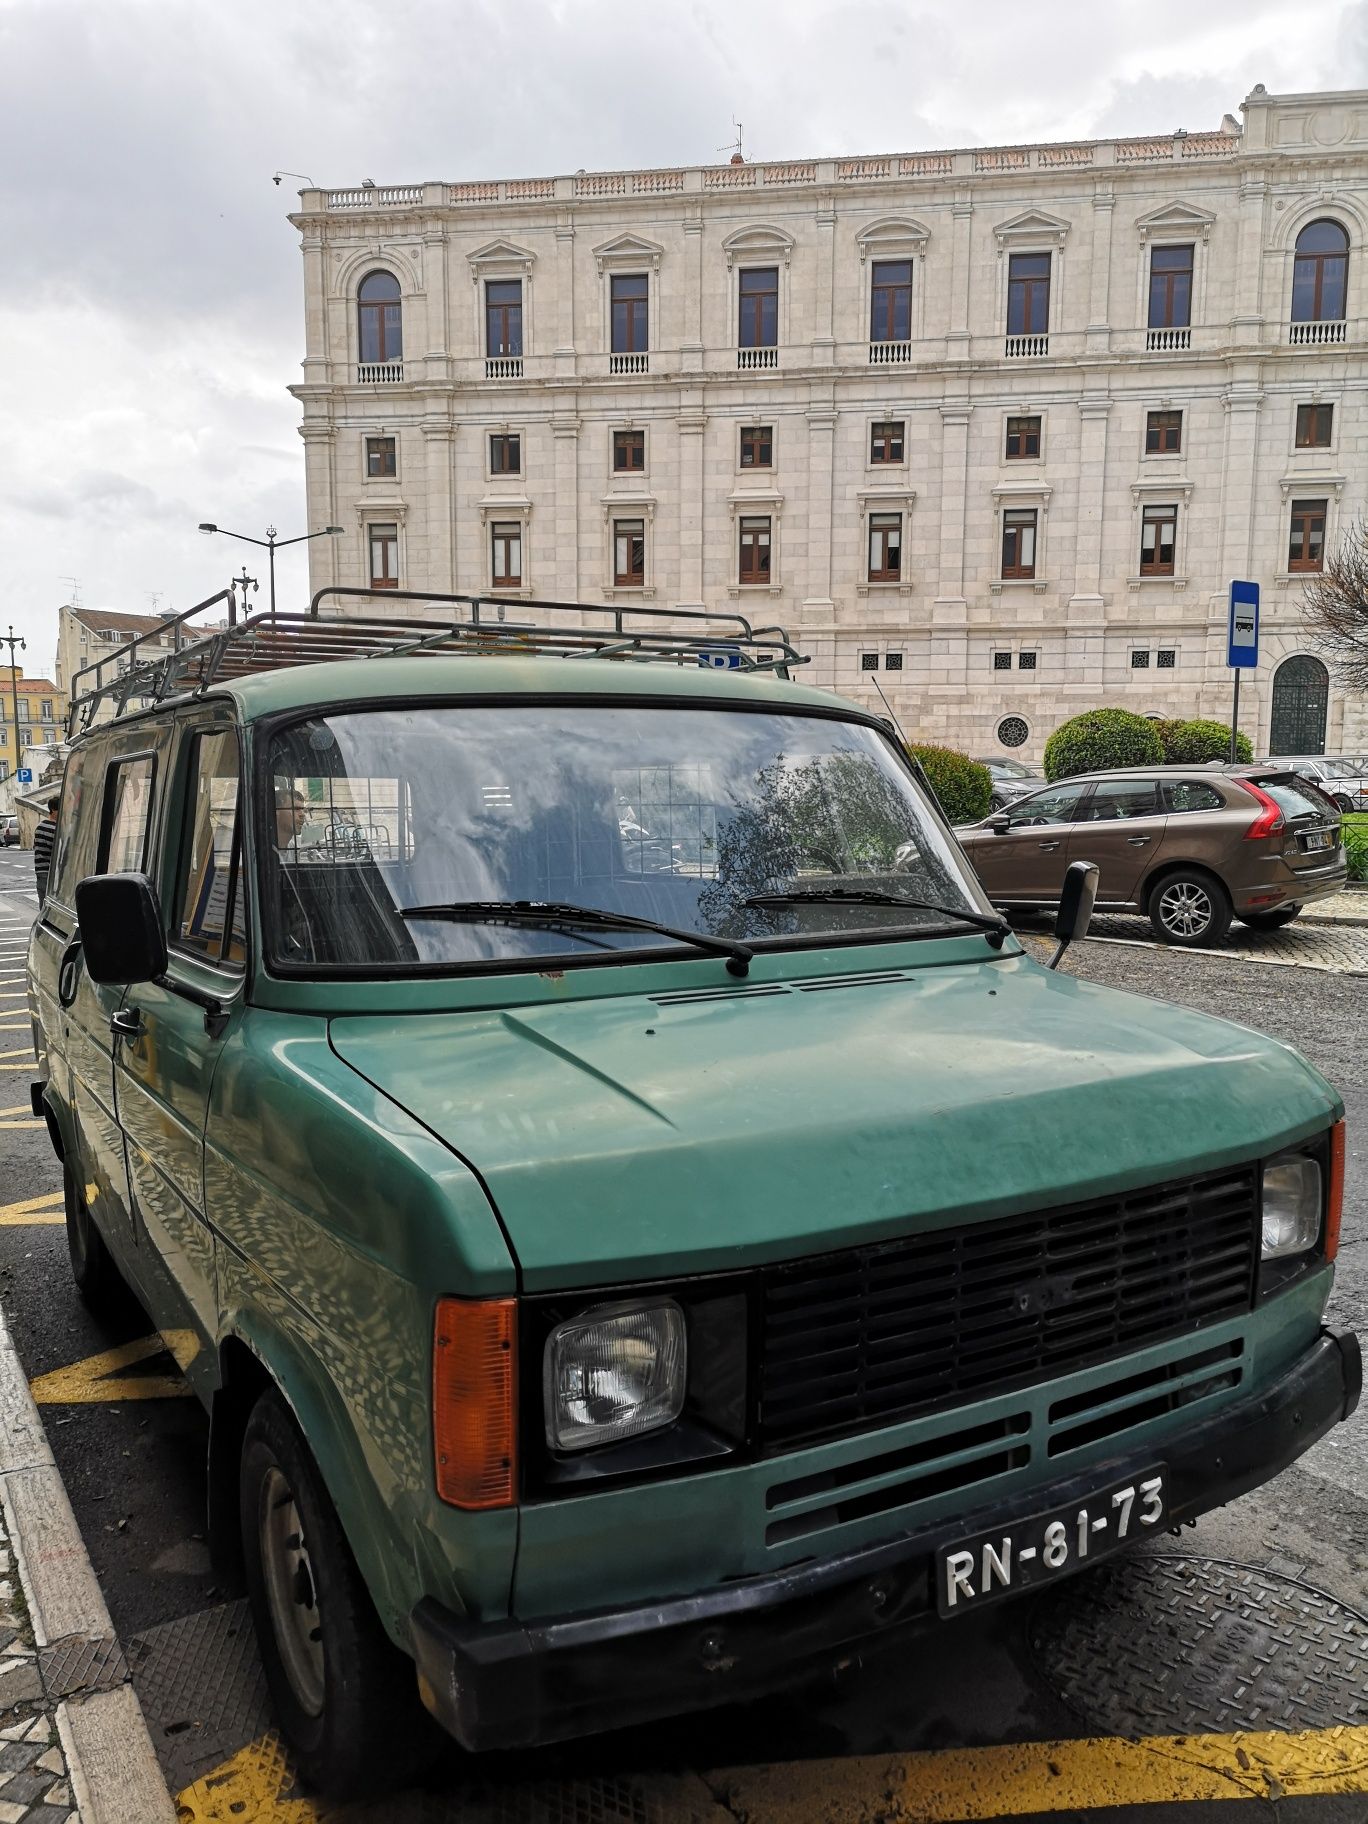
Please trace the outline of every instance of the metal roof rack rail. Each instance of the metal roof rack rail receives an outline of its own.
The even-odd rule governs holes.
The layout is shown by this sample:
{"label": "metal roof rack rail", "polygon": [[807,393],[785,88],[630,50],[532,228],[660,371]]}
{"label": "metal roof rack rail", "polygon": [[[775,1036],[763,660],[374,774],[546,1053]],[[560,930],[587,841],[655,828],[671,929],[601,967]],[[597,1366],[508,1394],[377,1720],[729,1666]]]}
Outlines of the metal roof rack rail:
{"label": "metal roof rack rail", "polygon": [[[111,704],[113,719],[167,700],[195,694],[214,682],[276,668],[341,659],[378,659],[429,653],[477,657],[501,653],[659,662],[790,676],[790,668],[807,663],[779,626],[754,627],[746,617],[732,612],[332,586],[316,591],[305,614],[266,609],[240,620],[234,591],[226,590],[180,613],[74,676],[67,734],[74,735],[94,726],[102,704]],[[324,616],[319,605],[328,599],[369,601],[387,608],[398,602],[424,604],[426,611],[412,619],[345,612]],[[192,628],[189,622],[222,602],[227,604],[227,624],[215,629]],[[458,610],[438,619],[435,607]],[[138,648],[156,647],[139,659]]]}

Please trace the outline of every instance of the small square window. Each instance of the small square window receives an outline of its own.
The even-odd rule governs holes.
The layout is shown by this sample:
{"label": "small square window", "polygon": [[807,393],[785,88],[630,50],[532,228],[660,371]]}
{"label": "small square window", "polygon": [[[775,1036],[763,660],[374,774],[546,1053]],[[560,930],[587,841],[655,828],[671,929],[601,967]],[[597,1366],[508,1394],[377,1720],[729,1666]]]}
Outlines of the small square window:
{"label": "small square window", "polygon": [[368,436],[365,440],[366,478],[394,478],[397,473],[396,439],[392,436]]}
{"label": "small square window", "polygon": [[1158,669],[1176,669],[1176,649],[1158,649],[1156,656],[1156,664]]}
{"label": "small square window", "polygon": [[1297,405],[1295,443],[1297,449],[1310,448],[1330,448],[1332,443],[1333,409],[1332,404],[1311,403]]}
{"label": "small square window", "polygon": [[1012,667],[1012,655],[1010,651],[994,651],[993,656],[993,670],[998,671],[1010,671]]}
{"label": "small square window", "polygon": [[615,472],[643,472],[645,465],[645,430],[621,430],[613,432],[613,468]]}
{"label": "small square window", "polygon": [[1131,669],[1148,669],[1150,664],[1150,653],[1148,649],[1131,649]]}
{"label": "small square window", "polygon": [[1041,417],[1037,415],[1012,416],[1007,419],[1005,453],[1006,459],[1013,460],[1038,458],[1040,454],[1041,432]]}
{"label": "small square window", "polygon": [[740,433],[740,466],[744,468],[771,468],[773,463],[773,432],[771,426],[742,426]]}
{"label": "small square window", "polygon": [[1037,666],[1037,652],[1022,650],[1018,655],[1018,669],[1022,671],[1035,671]]}
{"label": "small square window", "polygon": [[879,421],[871,425],[871,464],[901,464],[904,458],[905,421]]}
{"label": "small square window", "polygon": [[490,470],[493,475],[521,473],[521,435],[504,433],[490,435]]}
{"label": "small square window", "polygon": [[901,671],[904,666],[904,656],[902,652],[890,651],[885,656],[885,671]]}
{"label": "small square window", "polygon": [[1181,411],[1152,411],[1147,414],[1146,433],[1146,453],[1180,453],[1182,444],[1182,425],[1183,415]]}
{"label": "small square window", "polygon": [[860,656],[861,672],[876,672],[879,667],[879,656],[877,652],[862,652]]}

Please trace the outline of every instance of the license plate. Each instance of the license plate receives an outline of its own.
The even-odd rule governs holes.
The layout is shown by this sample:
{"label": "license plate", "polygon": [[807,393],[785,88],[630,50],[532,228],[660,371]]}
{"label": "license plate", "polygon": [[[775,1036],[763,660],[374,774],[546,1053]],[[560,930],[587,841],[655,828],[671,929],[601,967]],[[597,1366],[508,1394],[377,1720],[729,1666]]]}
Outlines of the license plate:
{"label": "license plate", "polygon": [[1166,1471],[1158,1465],[1143,1476],[1105,1487],[1081,1502],[986,1531],[941,1549],[937,1555],[937,1606],[942,1618],[957,1615],[1078,1569],[1164,1527],[1167,1517]]}
{"label": "license plate", "polygon": [[1316,831],[1307,834],[1303,838],[1304,848],[1309,851],[1329,849],[1332,845],[1333,837],[1331,833],[1326,831]]}

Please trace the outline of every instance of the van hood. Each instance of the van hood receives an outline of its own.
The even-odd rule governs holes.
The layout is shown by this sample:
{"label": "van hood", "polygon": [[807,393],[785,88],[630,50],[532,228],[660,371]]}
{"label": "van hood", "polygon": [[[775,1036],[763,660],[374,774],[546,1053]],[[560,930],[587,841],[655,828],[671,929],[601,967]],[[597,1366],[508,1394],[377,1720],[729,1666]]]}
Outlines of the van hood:
{"label": "van hood", "polygon": [[713,992],[587,999],[511,1009],[334,1018],[329,1031],[337,1055],[441,1138],[481,1176],[508,1235],[527,1291],[639,1281],[748,1266],[1035,1207],[1063,1204],[1234,1163],[1303,1139],[1337,1119],[1338,1097],[1290,1047],[1226,1022],[1047,971],[1028,958],[1004,956],[989,964],[918,967],[871,976],[778,981]]}

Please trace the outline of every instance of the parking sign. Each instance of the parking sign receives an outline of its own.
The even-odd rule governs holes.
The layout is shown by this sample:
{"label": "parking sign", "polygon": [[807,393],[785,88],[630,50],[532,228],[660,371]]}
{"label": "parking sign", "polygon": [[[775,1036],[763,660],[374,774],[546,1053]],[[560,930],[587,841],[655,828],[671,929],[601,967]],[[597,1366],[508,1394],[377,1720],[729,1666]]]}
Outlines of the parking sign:
{"label": "parking sign", "polygon": [[1258,662],[1258,647],[1260,591],[1258,583],[1249,581],[1232,581],[1230,588],[1228,639],[1228,666],[1239,669],[1254,668]]}
{"label": "parking sign", "polygon": [[28,768],[19,768],[16,773],[16,779],[18,783],[22,785],[32,783],[33,776],[32,769]]}
{"label": "parking sign", "polygon": [[739,647],[730,645],[720,645],[699,651],[697,657],[699,668],[723,670],[741,670],[741,653]]}

